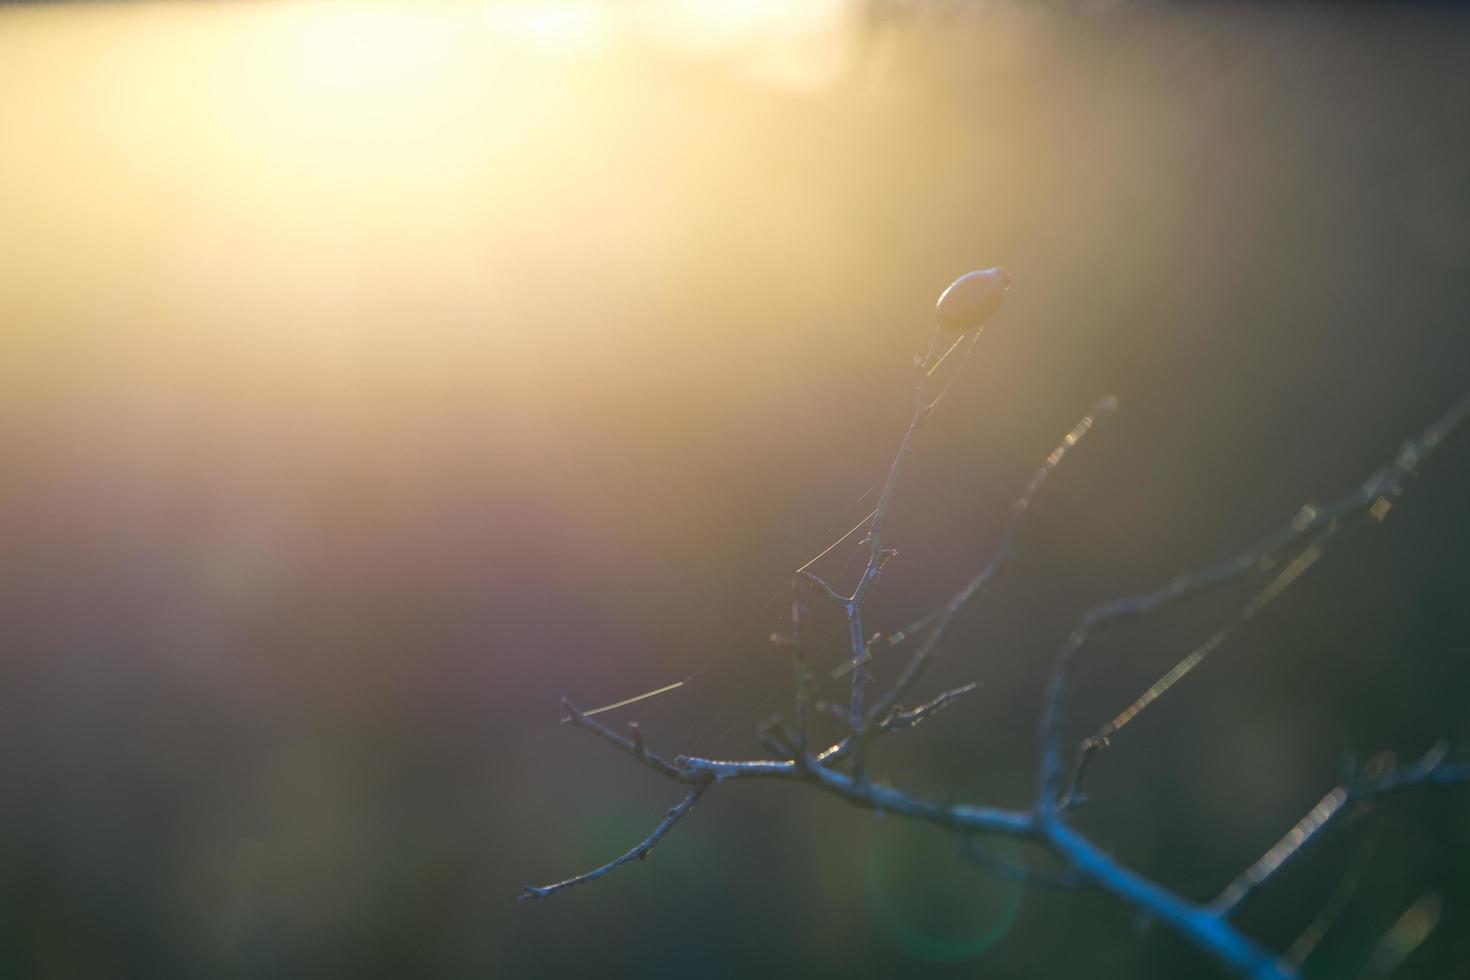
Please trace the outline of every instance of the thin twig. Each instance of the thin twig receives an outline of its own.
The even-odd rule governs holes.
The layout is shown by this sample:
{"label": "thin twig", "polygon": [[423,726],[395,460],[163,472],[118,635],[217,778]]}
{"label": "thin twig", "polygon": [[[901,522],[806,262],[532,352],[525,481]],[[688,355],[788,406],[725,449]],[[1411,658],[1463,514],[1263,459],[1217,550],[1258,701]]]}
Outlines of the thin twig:
{"label": "thin twig", "polygon": [[646,749],[642,743],[636,744],[633,740],[620,735],[578,710],[569,700],[563,698],[561,704],[567,715],[563,720],[600,736],[629,754],[639,761],[668,778],[681,782],[690,782],[689,774]]}
{"label": "thin twig", "polygon": [[1115,735],[1129,724],[1221,647],[1241,627],[1277,598],[1323,556],[1327,539],[1336,529],[1330,526],[1325,530],[1248,601],[1229,624],[1218,630],[1179,661],[1121,712],[1079,743],[1068,786],[1060,806],[1064,810],[1082,800],[1081,785],[1095,753],[1110,746]]}
{"label": "thin twig", "polygon": [[1332,894],[1312,921],[1288,947],[1282,958],[1297,968],[1312,954],[1339,920],[1357,891],[1377,844],[1377,835],[1366,838],[1360,843],[1352,858],[1349,866],[1342,876]]}
{"label": "thin twig", "polygon": [[866,592],[877,580],[885,563],[897,553],[883,547],[883,534],[890,505],[904,461],[911,450],[918,432],[935,407],[927,401],[927,383],[933,367],[937,367],[936,355],[942,328],[937,322],[931,334],[928,350],[919,366],[919,377],[916,387],[914,412],[892,462],[869,524],[867,534],[868,560],[845,607],[850,629],[851,659],[853,663],[849,709],[849,726],[854,745],[852,756],[853,771],[861,777],[863,770],[863,748],[866,719],[864,701],[865,686],[870,676],[863,662],[868,646],[862,623],[862,605]]}
{"label": "thin twig", "polygon": [[800,583],[794,579],[792,584],[791,623],[791,644],[793,667],[795,675],[797,730],[794,741],[794,747],[799,758],[805,758],[809,735],[812,693],[812,679],[803,642],[803,625],[806,618],[806,607]]}
{"label": "thin twig", "polygon": [[693,785],[682,801],[668,811],[665,817],[647,838],[622,855],[605,865],[592,871],[553,884],[542,886],[527,885],[520,897],[521,901],[542,900],[569,888],[598,879],[634,860],[642,860],[679,820],[688,813],[709,785],[708,781],[702,781]]}
{"label": "thin twig", "polygon": [[1149,614],[1186,597],[1222,587],[1262,569],[1303,538],[1337,530],[1345,521],[1369,512],[1380,501],[1400,494],[1407,480],[1440,443],[1470,417],[1470,392],[1425,430],[1417,440],[1408,441],[1391,461],[1373,473],[1362,485],[1325,506],[1305,505],[1288,523],[1232,557],[1186,572],[1151,591],[1098,604],[1083,614],[1056,656],[1040,716],[1039,737],[1042,747],[1037,780],[1037,810],[1046,819],[1057,813],[1061,803],[1056,790],[1061,774],[1061,722],[1064,711],[1067,679],[1076,656],[1096,629],[1108,623]]}
{"label": "thin twig", "polygon": [[993,579],[1012,556],[1014,544],[1023,523],[1024,516],[1031,508],[1047,479],[1069,453],[1095,426],[1108,418],[1117,408],[1117,399],[1109,396],[1097,401],[1050,453],[1028,482],[1021,495],[1014,500],[998,545],[987,563],[938,613],[937,621],[892,687],[873,705],[872,718],[884,715],[902,698],[923,675],[960,613]]}
{"label": "thin twig", "polygon": [[915,726],[939,713],[960,697],[978,689],[981,684],[973,681],[959,687],[943,692],[928,702],[908,710],[896,705],[879,724],[877,733],[885,733]]}
{"label": "thin twig", "polygon": [[[1039,714],[1040,752],[1035,803],[1025,810],[936,801],[867,778],[862,767],[862,748],[870,736],[912,728],[977,686],[955,688],[912,710],[897,704],[922,674],[959,614],[1008,560],[1020,521],[1047,476],[1096,421],[1115,407],[1111,398],[1098,404],[1047,459],[1014,505],[995,555],[948,604],[908,630],[933,624],[899,679],[883,697],[864,710],[862,658],[881,637],[864,638],[861,600],[894,552],[881,544],[884,522],[898,474],[920,426],[949,389],[927,402],[924,381],[936,369],[937,330],[921,368],[915,412],[867,525],[868,563],[852,594],[845,597],[803,566],[796,578],[845,611],[855,669],[850,704],[835,711],[849,725],[848,737],[812,756],[805,751],[811,710],[826,711],[829,705],[813,701],[802,644],[803,588],[793,585],[792,636],[772,638],[792,648],[796,672],[798,734],[792,735],[777,718],[761,727],[760,736],[778,759],[720,760],[680,755],[671,763],[648,751],[639,729],[624,738],[564,701],[568,722],[598,735],[667,779],[690,787],[684,799],[643,842],[602,868],[550,886],[527,886],[522,899],[539,899],[606,874],[647,853],[711,786],[728,780],[777,779],[806,783],[859,807],[944,827],[966,838],[965,854],[993,871],[1044,884],[1097,887],[1163,923],[1241,975],[1257,980],[1287,980],[1296,966],[1259,946],[1231,923],[1228,915],[1353,805],[1410,787],[1470,783],[1470,764],[1446,765],[1444,745],[1438,745],[1412,766],[1353,780],[1330,793],[1279,843],[1208,905],[1190,902],[1123,865],[1067,823],[1055,789],[1061,775],[1060,738],[1068,671],[1092,632],[1108,622],[1151,613],[1182,598],[1228,584],[1267,567],[1303,540],[1315,539],[1247,604],[1238,619],[1250,618],[1291,584],[1318,557],[1322,541],[1365,512],[1379,518],[1420,463],[1470,415],[1469,394],[1359,487],[1327,507],[1305,506],[1289,523],[1233,557],[1180,575],[1153,591],[1100,604],[1085,612],[1058,654]],[[976,834],[1028,839],[1046,848],[1063,866],[1054,871],[1011,862],[968,840]],[[1197,649],[1112,723],[1114,733],[1225,641],[1233,624]],[[851,773],[838,772],[835,763],[852,756]],[[900,631],[889,640],[894,646],[907,631]]]}
{"label": "thin twig", "polygon": [[1221,916],[1231,916],[1255,891],[1273,879],[1287,863],[1297,857],[1325,831],[1358,804],[1418,786],[1452,786],[1470,781],[1470,765],[1451,765],[1443,762],[1449,746],[1440,741],[1415,763],[1366,780],[1358,780],[1337,786],[1327,794],[1272,847],[1259,859],[1234,880],[1209,905]]}

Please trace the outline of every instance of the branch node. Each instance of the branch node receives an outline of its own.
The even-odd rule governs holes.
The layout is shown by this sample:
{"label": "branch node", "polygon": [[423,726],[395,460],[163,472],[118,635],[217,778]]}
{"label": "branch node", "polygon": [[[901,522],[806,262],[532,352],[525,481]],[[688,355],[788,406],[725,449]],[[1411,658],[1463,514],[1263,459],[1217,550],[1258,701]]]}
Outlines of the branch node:
{"label": "branch node", "polygon": [[849,602],[840,595],[824,580],[815,574],[803,570],[796,573],[797,577],[829,601],[845,609]]}

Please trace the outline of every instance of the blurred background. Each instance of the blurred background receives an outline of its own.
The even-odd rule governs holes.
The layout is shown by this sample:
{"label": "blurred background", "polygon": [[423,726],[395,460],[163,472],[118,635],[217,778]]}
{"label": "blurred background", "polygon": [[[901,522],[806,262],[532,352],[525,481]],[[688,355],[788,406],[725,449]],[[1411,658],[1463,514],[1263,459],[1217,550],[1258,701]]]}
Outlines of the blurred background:
{"label": "blurred background", "polygon": [[[1235,550],[1297,509],[1353,487],[1470,385],[1470,20],[1451,5],[626,0],[622,2],[25,4],[0,8],[0,969],[4,977],[603,976],[1211,977],[1214,964],[1102,896],[1028,890],[957,863],[955,841],[788,785],[731,785],[709,795],[648,861],[542,904],[516,905],[519,889],[599,866],[646,835],[678,791],[557,718],[562,694],[589,708],[697,674],[684,688],[606,718],[638,721],[657,751],[750,755],[755,722],[788,706],[790,665],[768,647],[790,573],[865,514],[911,408],[912,367],[939,290],[962,271],[1004,263],[1014,287],[915,453],[894,503],[890,540],[902,551],[873,599],[872,628],[893,631],[928,611],[986,560],[1013,494],[1090,403],[1114,393],[1123,407],[1054,477],[1004,584],[970,614],[919,694],[979,679],[980,694],[873,754],[875,774],[916,791],[1022,806],[1031,794],[1036,708],[1051,655],[1080,609]],[[1384,522],[1356,532],[1098,757],[1079,825],[1120,858],[1193,899],[1212,896],[1338,782],[1345,754],[1416,756],[1441,736],[1470,753],[1470,439],[1448,445]],[[1305,965],[1309,977],[1460,977],[1470,953],[1470,799],[1450,791],[1402,797],[1336,832],[1246,907],[1245,927],[1283,949],[1339,894],[1342,913]],[[1090,732],[1231,616],[1250,587],[1111,634],[1081,670],[1067,738]],[[854,575],[855,538],[816,567],[844,585]],[[842,658],[834,638],[816,654],[823,671]]]}

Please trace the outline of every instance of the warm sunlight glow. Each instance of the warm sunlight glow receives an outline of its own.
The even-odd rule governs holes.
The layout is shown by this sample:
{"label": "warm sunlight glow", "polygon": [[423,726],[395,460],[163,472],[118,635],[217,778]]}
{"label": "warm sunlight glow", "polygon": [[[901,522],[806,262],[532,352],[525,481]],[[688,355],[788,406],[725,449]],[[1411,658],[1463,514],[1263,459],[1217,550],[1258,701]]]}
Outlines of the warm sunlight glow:
{"label": "warm sunlight glow", "polygon": [[[631,0],[627,2],[421,2],[241,4],[207,8],[158,4],[41,8],[0,13],[11,23],[0,36],[0,84],[29,96],[8,106],[15,123],[54,136],[6,151],[12,177],[0,194],[29,236],[7,259],[24,302],[53,307],[84,302],[76,276],[107,278],[149,313],[150,330],[177,320],[210,332],[248,321],[258,337],[295,338],[330,356],[344,339],[371,331],[424,329],[423,318],[392,315],[391,304],[405,302],[478,321],[487,334],[509,344],[524,328],[524,266],[555,265],[572,230],[585,248],[605,253],[596,273],[614,283],[659,278],[687,245],[695,213],[704,229],[739,229],[752,217],[738,202],[705,198],[702,187],[740,169],[739,160],[770,141],[752,99],[819,94],[845,60],[843,0],[804,3]],[[650,220],[642,203],[651,196],[703,202]],[[88,263],[46,261],[48,240],[59,250]],[[96,233],[110,223],[132,229],[127,240]],[[64,55],[73,68],[59,76],[46,68]],[[96,124],[83,130],[65,123],[79,114]],[[723,111],[699,93],[733,101]],[[789,192],[779,180],[766,186],[779,198]],[[841,250],[828,243],[818,250],[835,261]]]}
{"label": "warm sunlight glow", "polygon": [[428,2],[419,7],[399,5],[310,4],[280,9],[271,44],[289,67],[288,80],[308,91],[328,91],[354,97],[362,96],[406,98],[423,93],[441,79],[447,64],[464,53],[457,36],[458,23],[451,10]]}
{"label": "warm sunlight glow", "polygon": [[[791,976],[1192,977],[1240,966],[1274,978],[1307,954],[1263,952],[1306,927],[1312,978],[1404,963],[1416,977],[1462,975],[1470,956],[1470,874],[1470,819],[1426,799],[1357,844],[1334,828],[1340,752],[1365,753],[1340,790],[1358,798],[1470,773],[1470,497],[1470,401],[1423,427],[1464,391],[1470,359],[1470,21],[1446,5],[1048,0],[0,0],[0,751],[3,977],[494,976]],[[1343,926],[1311,922],[1313,896],[1343,911]],[[1357,522],[1375,527],[1339,548],[1326,535]],[[572,887],[551,909],[512,908]]]}
{"label": "warm sunlight glow", "polygon": [[499,0],[486,7],[486,21],[497,34],[545,54],[576,57],[605,52],[619,45],[646,46],[675,58],[725,63],[753,80],[795,89],[808,89],[829,82],[850,56],[849,21],[854,5],[850,0],[804,0],[799,4],[778,0],[628,0],[619,4],[593,0]]}
{"label": "warm sunlight glow", "polygon": [[485,19],[492,29],[508,39],[548,54],[570,57],[590,55],[607,50],[617,41],[624,26],[619,16],[619,7],[605,3],[591,3],[580,0],[542,0],[542,2],[494,2],[485,10]]}
{"label": "warm sunlight glow", "polygon": [[781,0],[645,0],[636,6],[647,29],[688,50],[712,53],[774,45],[829,40],[853,5],[847,0],[807,0],[801,3],[792,3]]}

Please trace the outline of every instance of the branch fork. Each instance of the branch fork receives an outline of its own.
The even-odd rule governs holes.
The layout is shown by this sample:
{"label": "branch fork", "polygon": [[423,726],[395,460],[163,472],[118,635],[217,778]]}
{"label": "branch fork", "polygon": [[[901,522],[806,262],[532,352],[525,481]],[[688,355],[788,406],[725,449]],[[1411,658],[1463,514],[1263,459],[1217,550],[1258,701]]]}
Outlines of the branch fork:
{"label": "branch fork", "polygon": [[[540,900],[596,879],[648,854],[712,786],[732,780],[773,779],[803,783],[865,809],[934,825],[961,835],[963,858],[990,871],[1052,888],[1100,888],[1148,919],[1168,927],[1245,978],[1279,980],[1295,977],[1300,955],[1281,957],[1253,941],[1230,920],[1235,911],[1345,815],[1361,805],[1417,787],[1446,787],[1470,784],[1470,763],[1449,763],[1447,745],[1441,741],[1408,767],[1382,764],[1352,771],[1262,856],[1207,903],[1184,898],[1117,861],[1067,821],[1086,798],[1081,785],[1089,763],[1125,725],[1223,643],[1233,629],[1276,598],[1320,556],[1326,541],[1363,517],[1377,522],[1434,450],[1470,418],[1469,393],[1356,488],[1327,504],[1307,503],[1279,528],[1233,556],[1178,574],[1154,590],[1097,604],[1083,613],[1058,651],[1038,713],[1038,752],[1034,799],[1023,809],[930,800],[866,776],[863,756],[871,739],[912,729],[980,687],[972,681],[908,710],[900,704],[936,657],[960,615],[978,600],[1013,556],[1020,526],[1048,476],[1095,425],[1118,407],[1113,397],[1098,401],[1042,464],[1014,503],[993,554],[946,604],[888,639],[891,647],[913,634],[923,636],[897,680],[869,704],[865,695],[870,676],[865,668],[883,635],[863,632],[863,600],[897,550],[882,545],[886,519],[898,478],[918,433],[954,380],[932,398],[926,388],[939,365],[968,338],[967,356],[979,333],[963,334],[940,353],[942,326],[936,326],[926,354],[915,362],[919,374],[914,411],[867,524],[867,562],[851,594],[842,595],[806,565],[793,576],[790,632],[771,634],[772,645],[792,656],[796,691],[794,732],[777,716],[760,725],[756,738],[777,758],[727,761],[679,754],[670,762],[649,749],[636,722],[622,736],[563,699],[564,721],[594,734],[687,791],[646,838],[601,868],[553,884],[525,887],[521,900]],[[1061,735],[1072,669],[1094,635],[1117,621],[1141,617],[1193,596],[1278,568],[1282,569],[1247,603],[1234,624],[1216,633],[1109,724],[1080,743],[1070,770],[1062,762]],[[815,595],[839,608],[847,619],[851,655],[833,675],[852,674],[847,705],[814,701],[810,670],[801,639],[808,595]],[[984,843],[994,836],[1030,841],[1051,854],[1057,867],[1040,868],[1002,858]],[[845,737],[814,753],[807,744],[812,711],[833,714],[848,727]]]}

